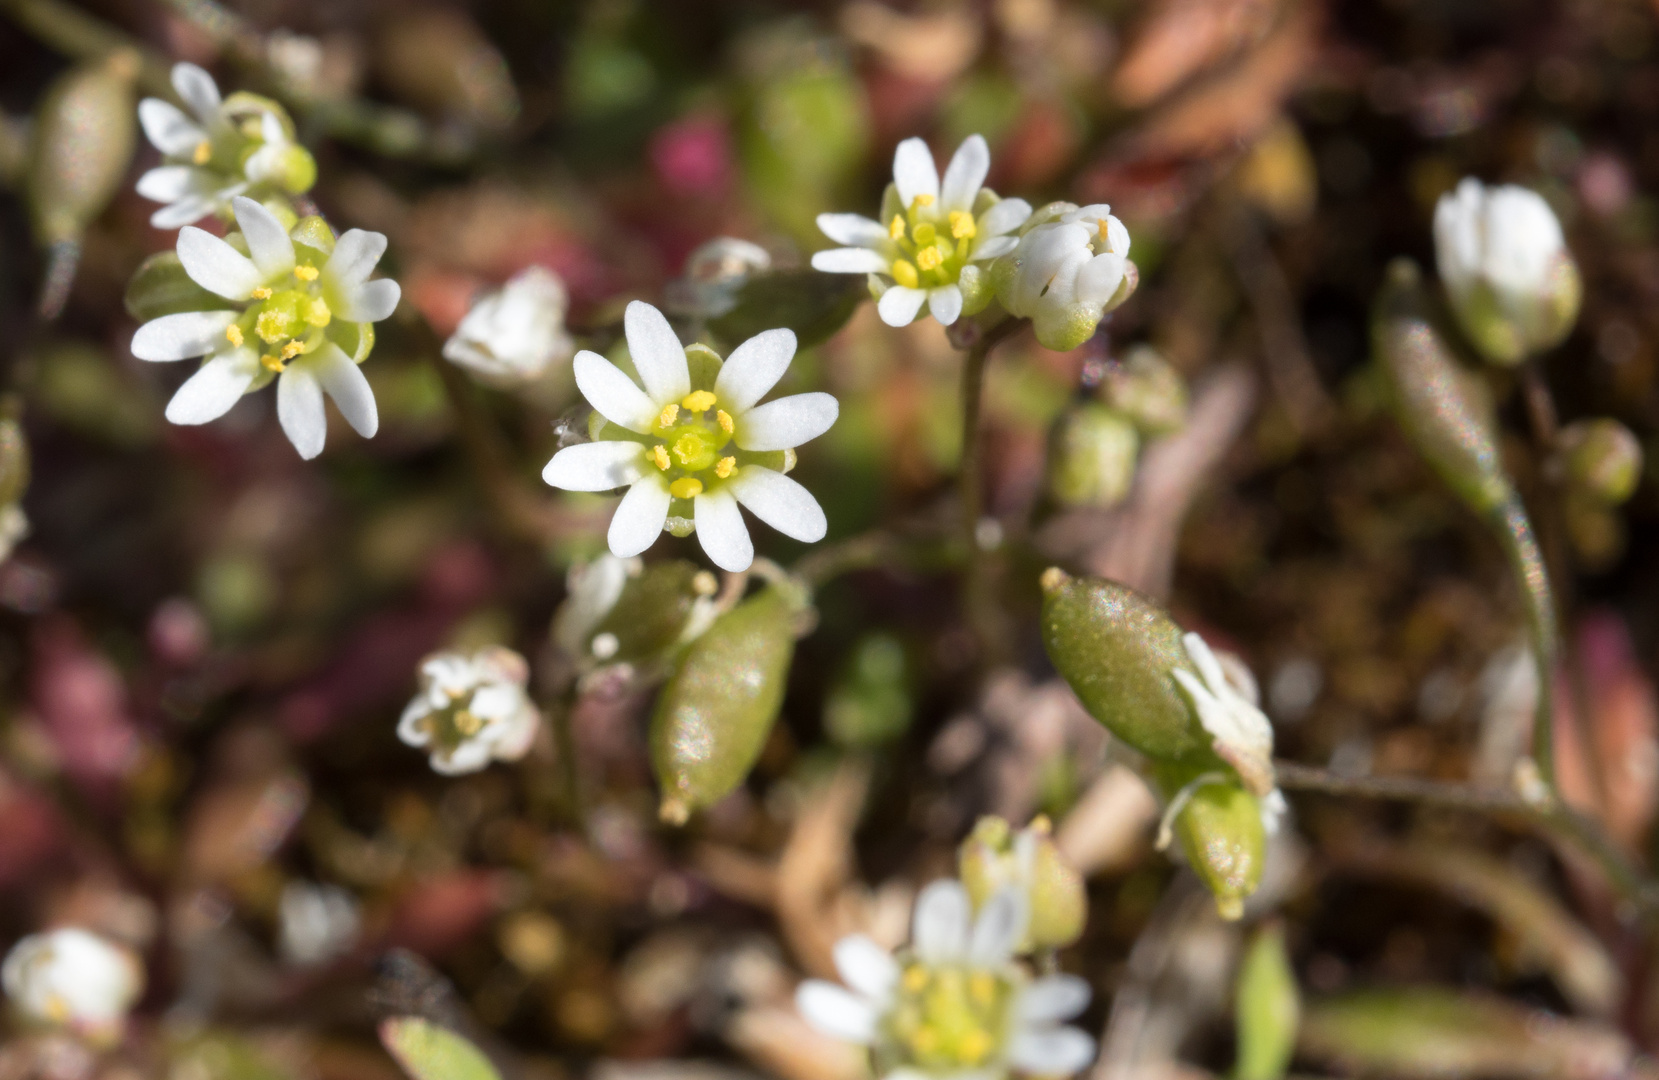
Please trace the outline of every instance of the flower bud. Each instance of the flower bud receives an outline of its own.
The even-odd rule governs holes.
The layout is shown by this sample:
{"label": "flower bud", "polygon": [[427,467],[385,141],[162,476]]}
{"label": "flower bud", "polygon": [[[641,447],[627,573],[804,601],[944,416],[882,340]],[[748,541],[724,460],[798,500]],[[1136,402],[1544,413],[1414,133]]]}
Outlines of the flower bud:
{"label": "flower bud", "polygon": [[527,384],[542,376],[554,362],[569,358],[576,349],[564,326],[569,299],[563,282],[556,274],[538,265],[521,270],[501,288],[476,301],[442,349],[444,358],[467,369],[487,385],[508,389]]}
{"label": "flower bud", "polygon": [[1501,464],[1491,401],[1483,381],[1459,364],[1434,324],[1417,266],[1401,258],[1390,265],[1373,313],[1373,349],[1389,390],[1390,404],[1399,423],[1430,464],[1465,501],[1480,513],[1490,512],[1511,498],[1511,486]]}
{"label": "flower bud", "polygon": [[[1184,806],[1179,807],[1171,826],[1190,865],[1214,896],[1220,916],[1234,921],[1242,916],[1244,902],[1260,884],[1266,841],[1266,830],[1260,801],[1253,794],[1228,781],[1176,789],[1190,792]],[[1162,786],[1170,787],[1176,781],[1164,778]]]}
{"label": "flower bud", "polygon": [[1015,250],[995,260],[989,275],[997,298],[1011,315],[1031,319],[1037,339],[1044,347],[1062,352],[1077,347],[1092,336],[1104,315],[1126,301],[1138,285],[1138,273],[1128,258],[1130,234],[1104,203],[1080,207],[1067,203],[1054,203],[1036,212],[1027,222]]}
{"label": "flower bud", "polygon": [[673,824],[684,824],[693,810],[712,805],[738,786],[756,762],[780,710],[793,653],[795,616],[804,602],[787,587],[774,585],[722,615],[687,648],[659,697],[649,733],[653,765],[662,789],[661,818]]}
{"label": "flower bud", "polygon": [[35,1021],[66,1026],[78,1033],[102,1040],[118,1037],[129,1009],[139,997],[144,979],[142,963],[131,951],[89,931],[75,927],[66,927],[21,938],[6,956],[0,975],[7,996],[22,1013]]}
{"label": "flower bud", "polygon": [[1131,488],[1137,458],[1139,438],[1133,424],[1122,414],[1098,404],[1086,403],[1072,408],[1060,418],[1051,438],[1048,479],[1050,492],[1059,503],[1069,506],[1111,507],[1122,501]]}
{"label": "flower bud", "polygon": [[913,712],[909,684],[908,664],[903,644],[891,634],[878,632],[867,635],[856,644],[847,665],[827,695],[824,714],[825,728],[831,739],[841,747],[858,747],[881,745],[902,736],[909,726]]}
{"label": "flower bud", "polygon": [[88,224],[102,212],[119,187],[133,155],[136,131],[133,83],[140,62],[133,51],[123,48],[96,62],[79,65],[58,79],[46,94],[37,114],[34,154],[28,181],[37,239],[48,246],[77,240]]}
{"label": "flower bud", "polygon": [[1149,345],[1139,344],[1130,349],[1125,361],[1108,367],[1101,388],[1102,399],[1110,406],[1130,418],[1145,435],[1155,437],[1179,430],[1185,424],[1188,405],[1188,389],[1179,372]]}
{"label": "flower bud", "polygon": [[1242,960],[1236,986],[1236,1011],[1237,1053],[1234,1080],[1281,1080],[1285,1075],[1294,1050],[1300,1009],[1299,992],[1286,950],[1282,925],[1274,923],[1263,926],[1253,935]]}
{"label": "flower bud", "polygon": [[1633,495],[1641,477],[1643,465],[1643,451],[1635,436],[1619,421],[1609,418],[1596,418],[1573,422],[1561,430],[1558,444],[1568,480],[1575,493],[1607,507],[1621,505]]}
{"label": "flower bud", "polygon": [[959,849],[959,875],[977,911],[1002,889],[1011,886],[1024,893],[1030,913],[1026,935],[1019,947],[1020,952],[1063,947],[1078,940],[1087,917],[1087,899],[1081,874],[1064,859],[1054,841],[1049,820],[1041,815],[1017,833],[1000,817],[988,816],[981,819]]}
{"label": "flower bud", "polygon": [[1593,573],[1611,568],[1624,553],[1627,543],[1626,529],[1619,513],[1593,498],[1570,491],[1563,501],[1563,517],[1567,535],[1577,561],[1582,568]]}
{"label": "flower bud", "polygon": [[1473,178],[1465,178],[1454,191],[1442,196],[1436,208],[1434,227],[1437,265],[1458,321],[1479,352],[1494,364],[1509,366],[1555,346],[1570,332],[1578,313],[1582,292],[1580,276],[1553,211],[1538,193],[1512,185],[1486,187]]}

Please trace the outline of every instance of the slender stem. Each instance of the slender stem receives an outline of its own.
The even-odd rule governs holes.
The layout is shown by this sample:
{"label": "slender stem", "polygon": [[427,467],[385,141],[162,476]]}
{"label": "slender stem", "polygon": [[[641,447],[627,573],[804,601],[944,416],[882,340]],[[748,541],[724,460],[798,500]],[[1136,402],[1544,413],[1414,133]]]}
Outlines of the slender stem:
{"label": "slender stem", "polygon": [[967,551],[967,574],[964,592],[968,620],[978,641],[982,658],[993,661],[1001,657],[1006,638],[1002,617],[995,600],[989,555],[979,536],[983,512],[983,454],[981,420],[985,368],[992,348],[1022,324],[1010,318],[978,334],[967,347],[963,360],[962,381],[962,442],[958,487],[962,535]]}
{"label": "slender stem", "polygon": [[558,758],[563,799],[570,821],[579,828],[585,827],[585,810],[577,752],[572,721],[575,703],[575,683],[573,682],[558,694],[549,708],[549,718],[555,741],[555,752]]}
{"label": "slender stem", "polygon": [[895,538],[884,530],[876,529],[821,548],[801,558],[792,569],[794,575],[806,581],[815,588],[842,574],[882,565],[892,557],[896,543]]}
{"label": "slender stem", "polygon": [[1532,634],[1538,681],[1538,691],[1534,717],[1533,756],[1543,782],[1554,792],[1555,788],[1553,737],[1553,697],[1554,675],[1559,648],[1555,613],[1545,561],[1534,536],[1530,522],[1518,496],[1513,496],[1495,511],[1493,524],[1515,577],[1522,591]]}

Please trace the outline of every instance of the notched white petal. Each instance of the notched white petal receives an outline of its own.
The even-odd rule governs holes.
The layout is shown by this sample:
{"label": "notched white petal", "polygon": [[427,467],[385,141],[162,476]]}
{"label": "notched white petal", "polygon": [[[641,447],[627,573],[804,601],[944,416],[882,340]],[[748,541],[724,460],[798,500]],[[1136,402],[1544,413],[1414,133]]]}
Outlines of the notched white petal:
{"label": "notched white petal", "polygon": [[322,386],[314,374],[307,366],[290,364],[278,378],[277,395],[277,411],[280,424],[285,434],[303,459],[309,460],[318,456],[325,446],[327,425]]}
{"label": "notched white petal", "polygon": [[985,139],[981,135],[975,134],[966,138],[956,151],[946,169],[940,191],[941,213],[947,214],[952,211],[971,212],[974,201],[988,174],[990,166],[990,152]]}
{"label": "notched white petal", "polygon": [[608,530],[607,541],[612,554],[620,558],[627,558],[640,554],[651,546],[662,532],[671,502],[671,496],[666,483],[659,474],[646,473],[630,487],[615,511]]}
{"label": "notched white petal", "polygon": [[899,977],[899,965],[888,952],[867,936],[855,934],[839,939],[832,950],[837,970],[846,984],[869,999],[881,1000],[887,996]]}
{"label": "notched white petal", "polygon": [[386,250],[388,240],[384,234],[353,228],[340,236],[333,252],[322,271],[323,280],[343,290],[365,282]]}
{"label": "notched white petal", "polygon": [[890,271],[891,265],[888,259],[876,251],[861,247],[847,247],[816,252],[812,257],[811,264],[814,269],[830,273],[877,273],[884,274]]}
{"label": "notched white petal", "polygon": [[206,132],[173,104],[156,98],[145,98],[138,104],[138,112],[140,123],[149,142],[163,154],[172,157],[189,156],[206,137]]}
{"label": "notched white petal", "polygon": [[203,356],[227,345],[225,330],[239,317],[235,311],[204,311],[180,313],[161,317],[143,324],[134,335],[131,346],[133,357],[149,361],[173,361]]}
{"label": "notched white petal", "polygon": [[342,291],[338,298],[339,302],[338,316],[352,322],[377,322],[388,318],[394,311],[401,297],[401,288],[396,281],[389,279],[376,279]]}
{"label": "notched white petal", "polygon": [[185,227],[180,230],[177,242],[177,254],[188,276],[200,286],[217,295],[234,300],[246,300],[265,280],[252,260],[239,252],[224,240],[199,228]]}
{"label": "notched white petal", "polygon": [[878,302],[878,313],[883,322],[892,327],[903,327],[914,321],[927,297],[927,293],[923,290],[894,285],[883,294]]}
{"label": "notched white petal", "polygon": [[739,469],[727,485],[740,503],[763,522],[787,536],[803,542],[812,543],[823,539],[827,531],[827,523],[823,510],[810,492],[796,481],[776,471],[751,464]]}
{"label": "notched white petal", "polygon": [[590,405],[608,420],[637,433],[647,433],[660,410],[629,377],[608,360],[596,353],[584,350],[576,355],[573,362],[573,371],[578,388]]}
{"label": "notched white petal", "polygon": [[362,437],[371,438],[376,434],[378,427],[377,405],[370,385],[359,366],[355,363],[336,345],[328,343],[305,360],[315,371],[322,388],[334,402],[349,425]]}
{"label": "notched white petal", "polygon": [[237,222],[248,244],[251,259],[267,282],[292,271],[295,265],[295,252],[293,243],[282,223],[264,206],[244,196],[232,198],[232,206]]}
{"label": "notched white petal", "polygon": [[929,963],[959,961],[964,957],[967,949],[971,907],[967,891],[958,881],[943,879],[932,883],[923,889],[917,899],[913,919],[912,942],[918,956]]}
{"label": "notched white petal", "polygon": [[187,426],[204,424],[217,419],[230,410],[251,385],[260,370],[257,352],[244,348],[212,357],[178,389],[165,410],[165,416],[171,423]]}
{"label": "notched white petal", "polygon": [[793,449],[827,431],[836,421],[840,407],[834,397],[827,393],[814,392],[781,398],[758,406],[746,413],[739,419],[734,440],[741,449],[759,452]]}
{"label": "notched white petal", "polygon": [[660,407],[679,400],[691,392],[689,369],[684,349],[666,318],[657,308],[640,301],[632,301],[625,310],[624,329],[633,363],[651,400]]}
{"label": "notched white petal", "polygon": [[1010,1063],[1029,1073],[1046,1076],[1059,1076],[1072,1074],[1084,1068],[1094,1058],[1095,1046],[1092,1038],[1076,1028],[1062,1027],[1049,1030],[1018,1032],[1011,1041],[1008,1054]]}
{"label": "notched white petal", "polygon": [[913,137],[902,141],[896,149],[894,163],[894,182],[904,208],[909,208],[918,195],[925,195],[937,200],[940,193],[940,183],[934,159],[926,143],[921,138]]}
{"label": "notched white petal", "polygon": [[835,1038],[866,1045],[874,1041],[878,1016],[872,1005],[842,988],[826,981],[810,979],[800,984],[796,991],[796,1006],[802,1017],[816,1029]]}
{"label": "notched white petal", "polygon": [[719,568],[732,572],[747,570],[753,561],[753,544],[735,498],[727,488],[714,488],[696,495],[693,500],[696,532],[703,550]]}
{"label": "notched white petal", "polygon": [[960,317],[963,305],[963,296],[959,286],[953,283],[928,290],[928,304],[930,312],[941,325],[950,326]]}
{"label": "notched white petal", "polygon": [[831,240],[837,243],[858,247],[879,245],[890,240],[887,228],[880,223],[862,215],[847,213],[824,213],[818,215],[816,222],[821,232]]}

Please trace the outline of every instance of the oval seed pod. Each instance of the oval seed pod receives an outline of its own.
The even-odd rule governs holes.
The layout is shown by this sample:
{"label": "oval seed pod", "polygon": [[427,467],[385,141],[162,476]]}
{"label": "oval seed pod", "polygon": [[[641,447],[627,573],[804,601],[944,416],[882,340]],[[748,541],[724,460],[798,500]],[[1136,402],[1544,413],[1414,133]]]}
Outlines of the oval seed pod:
{"label": "oval seed pod", "polygon": [[999,816],[982,817],[959,849],[959,876],[976,910],[1007,885],[1014,885],[1027,895],[1029,915],[1027,935],[1020,949],[1059,948],[1075,942],[1081,934],[1087,917],[1087,898],[1081,874],[1063,857],[1053,839],[1051,823],[1041,815],[1017,833]]}
{"label": "oval seed pod", "polygon": [[79,65],[61,77],[48,92],[37,114],[32,166],[29,175],[29,190],[37,239],[46,246],[77,240],[89,222],[101,212],[117,191],[133,155],[136,127],[132,84],[140,63],[136,54],[124,48],[94,63]]}
{"label": "oval seed pod", "polygon": [[650,740],[653,765],[662,789],[661,817],[672,824],[683,824],[693,810],[711,805],[735,789],[755,764],[780,709],[794,647],[794,617],[799,605],[784,589],[770,587],[722,615],[688,647],[660,695],[653,716]]}
{"label": "oval seed pod", "polygon": [[1049,458],[1049,488],[1055,499],[1064,505],[1106,508],[1116,505],[1126,497],[1133,481],[1139,445],[1139,437],[1134,424],[1120,413],[1095,403],[1083,403],[1072,408],[1060,418],[1051,438]]}
{"label": "oval seed pod", "polygon": [[1234,783],[1218,782],[1197,787],[1176,815],[1172,827],[1193,870],[1214,895],[1219,914],[1228,921],[1242,917],[1244,902],[1260,885],[1266,841],[1260,803],[1256,797]]}

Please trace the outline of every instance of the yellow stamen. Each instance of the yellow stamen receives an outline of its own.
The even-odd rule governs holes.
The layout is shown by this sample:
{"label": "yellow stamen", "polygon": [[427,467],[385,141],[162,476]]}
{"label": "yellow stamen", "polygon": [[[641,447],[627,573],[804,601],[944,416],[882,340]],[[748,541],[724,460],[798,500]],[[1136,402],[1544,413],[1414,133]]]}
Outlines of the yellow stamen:
{"label": "yellow stamen", "polygon": [[254,289],[250,295],[256,299],[262,300],[267,299],[272,295],[272,290],[268,287],[262,286]]}
{"label": "yellow stamen", "polygon": [[657,419],[658,426],[665,428],[673,426],[676,422],[680,406],[672,402],[664,406]]}
{"label": "yellow stamen", "polygon": [[304,265],[297,265],[293,271],[293,275],[295,278],[305,282],[310,282],[316,280],[319,276],[320,272],[316,267]]}
{"label": "yellow stamen", "polygon": [[463,736],[472,736],[482,729],[483,721],[477,715],[466,709],[462,709],[456,713],[454,722],[456,730]]}
{"label": "yellow stamen", "polygon": [[204,165],[211,159],[212,153],[211,143],[207,140],[204,140],[196,145],[192,154],[192,160],[197,165]]}
{"label": "yellow stamen", "polygon": [[903,238],[906,230],[905,220],[903,215],[895,214],[890,223],[889,228],[889,235],[891,239],[896,240]]}
{"label": "yellow stamen", "polygon": [[285,364],[283,360],[275,355],[268,354],[261,356],[260,361],[261,365],[269,370],[280,374],[284,369]]}
{"label": "yellow stamen", "polygon": [[666,446],[662,444],[658,444],[651,450],[650,455],[651,459],[657,466],[661,470],[665,471],[670,468],[671,463]]}
{"label": "yellow stamen", "polygon": [[729,456],[720,459],[715,468],[715,473],[718,478],[723,479],[729,478],[735,470],[736,466],[736,460],[734,456]]}
{"label": "yellow stamen", "polygon": [[674,497],[682,499],[690,499],[704,491],[704,486],[700,480],[694,477],[683,477],[670,484],[670,492]]}
{"label": "yellow stamen", "polygon": [[970,976],[968,987],[970,996],[974,1002],[982,1006],[989,1006],[994,1000],[996,981],[990,973],[983,971],[979,971]]}
{"label": "yellow stamen", "polygon": [[972,215],[964,211],[952,211],[949,216],[949,221],[952,237],[958,239],[975,237],[977,230],[976,223]]}
{"label": "yellow stamen", "polygon": [[717,401],[716,395],[706,390],[698,390],[692,392],[682,399],[681,404],[690,411],[697,413],[702,413],[715,405]]}
{"label": "yellow stamen", "polygon": [[992,1047],[990,1037],[982,1030],[974,1029],[961,1036],[958,1045],[959,1056],[964,1063],[971,1065],[978,1065],[986,1058]]}
{"label": "yellow stamen", "polygon": [[734,423],[732,418],[725,410],[717,410],[716,415],[717,422],[722,431],[728,436],[732,435],[734,431]]}
{"label": "yellow stamen", "polygon": [[300,341],[291,341],[281,349],[281,356],[283,360],[289,360],[305,351],[304,346]]}
{"label": "yellow stamen", "polygon": [[925,247],[917,253],[916,262],[922,271],[928,271],[936,269],[943,262],[943,256],[936,247]]}
{"label": "yellow stamen", "polygon": [[900,259],[892,263],[891,274],[898,285],[908,288],[916,288],[919,283],[919,277],[916,266],[907,260]]}
{"label": "yellow stamen", "polygon": [[305,316],[305,321],[309,324],[316,327],[326,327],[331,322],[332,312],[324,299],[320,297],[314,297],[307,305]]}
{"label": "yellow stamen", "polygon": [[242,347],[244,340],[244,336],[240,327],[235,325],[231,325],[226,328],[225,335],[226,339],[235,347]]}
{"label": "yellow stamen", "polygon": [[933,195],[923,193],[914,197],[912,204],[912,208],[924,208],[931,205],[936,200]]}
{"label": "yellow stamen", "polygon": [[276,311],[265,311],[257,317],[255,329],[259,336],[266,342],[272,344],[288,336],[287,330],[290,319],[288,313]]}
{"label": "yellow stamen", "polygon": [[1108,245],[1108,251],[1110,248],[1109,219],[1102,218],[1097,220],[1098,233],[1101,241]]}
{"label": "yellow stamen", "polygon": [[918,964],[910,967],[903,973],[902,982],[903,988],[910,993],[917,993],[925,987],[929,980],[929,973],[924,966]]}

